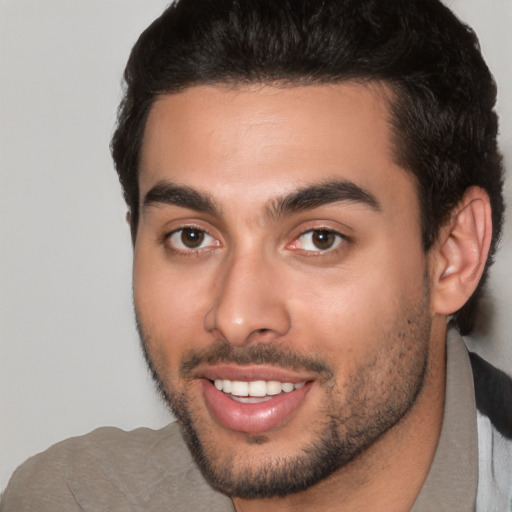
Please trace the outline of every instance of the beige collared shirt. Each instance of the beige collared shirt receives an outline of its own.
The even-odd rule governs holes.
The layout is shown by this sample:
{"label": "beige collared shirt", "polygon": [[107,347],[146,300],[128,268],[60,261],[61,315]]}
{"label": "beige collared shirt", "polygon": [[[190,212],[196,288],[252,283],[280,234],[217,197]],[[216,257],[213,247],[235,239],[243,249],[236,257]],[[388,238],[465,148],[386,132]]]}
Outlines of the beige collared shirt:
{"label": "beige collared shirt", "polygon": [[[30,459],[16,471],[2,499],[1,512],[97,512],[101,510],[119,511],[156,512],[168,511],[179,512],[235,512],[231,500],[210,488],[193,462],[175,423],[157,431],[143,428],[128,432],[109,427],[99,429],[85,436],[69,439]],[[436,453],[425,483],[414,505],[413,512],[474,512],[478,479],[477,423],[471,366],[465,346],[456,332],[449,332],[447,344],[447,386],[443,425]]]}
{"label": "beige collared shirt", "polygon": [[477,417],[472,369],[466,347],[456,330],[449,330],[447,337],[447,375],[445,397],[445,406],[442,429],[434,459],[426,480],[411,512],[474,512],[475,508],[478,482],[478,448]]}

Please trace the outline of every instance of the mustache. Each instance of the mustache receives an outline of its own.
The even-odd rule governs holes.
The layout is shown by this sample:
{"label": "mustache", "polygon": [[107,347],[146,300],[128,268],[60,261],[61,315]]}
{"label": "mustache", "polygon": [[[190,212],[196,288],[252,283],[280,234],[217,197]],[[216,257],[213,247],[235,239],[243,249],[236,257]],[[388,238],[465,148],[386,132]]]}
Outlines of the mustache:
{"label": "mustache", "polygon": [[262,343],[243,347],[231,345],[228,341],[218,340],[210,347],[199,350],[191,350],[185,354],[180,365],[180,376],[186,378],[192,377],[193,371],[199,366],[204,364],[209,365],[220,363],[233,363],[241,366],[253,364],[265,364],[298,370],[304,370],[317,374],[322,382],[333,378],[334,372],[323,359],[316,356],[302,355],[286,347],[270,343]]}

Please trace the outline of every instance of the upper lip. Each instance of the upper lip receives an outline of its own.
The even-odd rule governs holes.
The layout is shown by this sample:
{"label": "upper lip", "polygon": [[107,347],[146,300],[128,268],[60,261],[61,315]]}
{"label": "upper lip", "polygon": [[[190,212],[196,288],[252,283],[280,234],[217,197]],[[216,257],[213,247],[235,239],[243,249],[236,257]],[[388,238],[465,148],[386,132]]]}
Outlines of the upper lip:
{"label": "upper lip", "polygon": [[243,366],[232,364],[217,364],[201,368],[198,368],[195,374],[195,378],[202,378],[210,380],[223,379],[237,381],[248,381],[248,382],[261,380],[268,381],[274,381],[295,383],[313,380],[311,373],[299,372],[292,369],[288,369],[267,365],[251,365]]}

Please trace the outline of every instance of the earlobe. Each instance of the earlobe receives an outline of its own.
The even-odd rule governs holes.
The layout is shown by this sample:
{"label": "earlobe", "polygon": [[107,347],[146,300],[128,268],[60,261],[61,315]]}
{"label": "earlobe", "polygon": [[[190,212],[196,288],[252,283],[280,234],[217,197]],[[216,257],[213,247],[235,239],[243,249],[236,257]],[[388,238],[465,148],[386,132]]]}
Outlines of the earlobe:
{"label": "earlobe", "polygon": [[460,309],[473,293],[477,286],[485,267],[492,235],[492,223],[490,202],[487,193],[479,187],[471,187],[465,193],[462,199],[454,210],[451,220],[441,230],[438,244],[434,249],[434,261],[431,276],[433,280],[432,303],[435,312],[442,315],[449,315]]}

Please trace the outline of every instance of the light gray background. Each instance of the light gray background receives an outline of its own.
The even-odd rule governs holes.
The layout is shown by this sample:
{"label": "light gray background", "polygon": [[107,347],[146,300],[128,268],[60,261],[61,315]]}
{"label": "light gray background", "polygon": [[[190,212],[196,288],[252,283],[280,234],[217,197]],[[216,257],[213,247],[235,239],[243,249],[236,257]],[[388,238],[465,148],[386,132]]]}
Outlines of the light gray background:
{"label": "light gray background", "polygon": [[[168,4],[163,0],[0,0],[0,401],[0,490],[15,467],[29,456],[66,437],[83,434],[100,425],[115,425],[127,429],[143,425],[157,428],[169,421],[169,415],[155,394],[140,354],[131,307],[131,250],[128,229],[124,221],[125,209],[108,149],[120,92],[121,74],[130,49],[142,29]],[[484,53],[500,87],[501,141],[508,169],[512,160],[512,0],[454,0],[447,3],[479,33]],[[506,226],[501,251],[490,282],[494,300],[492,329],[478,336],[478,349],[504,369],[512,371],[512,232],[510,219]],[[512,200],[510,179],[507,185],[507,200]]]}

